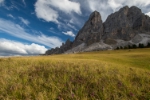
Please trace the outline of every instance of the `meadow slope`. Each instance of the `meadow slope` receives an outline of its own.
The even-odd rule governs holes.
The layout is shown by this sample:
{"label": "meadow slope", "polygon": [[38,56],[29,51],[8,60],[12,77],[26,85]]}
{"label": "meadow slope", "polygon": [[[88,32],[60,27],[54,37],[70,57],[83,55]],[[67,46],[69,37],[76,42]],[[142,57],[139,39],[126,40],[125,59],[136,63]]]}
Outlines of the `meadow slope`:
{"label": "meadow slope", "polygon": [[7,58],[0,58],[0,100],[31,100],[29,99],[36,100],[150,100],[150,49],[136,49],[132,50],[119,50],[109,51],[91,52],[75,54],[56,55],[48,56],[23,57]]}

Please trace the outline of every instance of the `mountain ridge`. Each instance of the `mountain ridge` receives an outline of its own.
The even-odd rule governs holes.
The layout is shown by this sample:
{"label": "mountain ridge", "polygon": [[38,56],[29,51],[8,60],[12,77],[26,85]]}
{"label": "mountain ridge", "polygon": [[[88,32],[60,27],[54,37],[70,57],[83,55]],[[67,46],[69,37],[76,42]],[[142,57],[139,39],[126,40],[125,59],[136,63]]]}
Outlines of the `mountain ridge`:
{"label": "mountain ridge", "polygon": [[99,50],[105,50],[114,49],[119,46],[125,46],[134,44],[137,45],[138,43],[142,43],[146,45],[146,43],[150,42],[150,17],[142,13],[141,9],[135,6],[130,7],[130,8],[127,6],[125,6],[118,11],[109,15],[106,20],[105,22],[102,22],[101,16],[99,12],[97,11],[92,12],[89,18],[84,25],[79,31],[73,42],[68,39],[67,41],[60,46],[60,48],[56,47],[57,48],[49,50],[44,54],[48,55],[55,54],[68,53],[81,52]]}

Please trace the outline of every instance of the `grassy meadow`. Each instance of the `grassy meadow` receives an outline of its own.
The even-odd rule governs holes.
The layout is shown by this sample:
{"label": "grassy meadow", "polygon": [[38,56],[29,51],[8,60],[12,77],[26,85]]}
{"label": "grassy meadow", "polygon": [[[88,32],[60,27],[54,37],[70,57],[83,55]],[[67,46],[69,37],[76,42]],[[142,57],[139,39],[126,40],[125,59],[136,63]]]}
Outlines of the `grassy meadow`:
{"label": "grassy meadow", "polygon": [[134,49],[129,50],[120,50],[108,51],[90,52],[74,54],[57,55],[47,56],[23,57],[0,58],[0,100],[150,100],[150,49]]}

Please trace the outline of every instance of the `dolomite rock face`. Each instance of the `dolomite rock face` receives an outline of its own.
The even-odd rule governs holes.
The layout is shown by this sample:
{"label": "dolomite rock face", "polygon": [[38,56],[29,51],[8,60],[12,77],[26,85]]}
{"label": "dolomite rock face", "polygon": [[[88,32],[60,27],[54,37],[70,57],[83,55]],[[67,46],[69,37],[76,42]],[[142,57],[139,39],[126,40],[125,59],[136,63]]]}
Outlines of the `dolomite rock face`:
{"label": "dolomite rock face", "polygon": [[134,6],[131,7],[125,6],[118,11],[109,15],[105,22],[103,23],[99,12],[95,11],[91,14],[88,20],[81,29],[78,33],[73,42],[72,43],[69,39],[59,47],[46,51],[46,55],[56,54],[67,53],[83,52],[88,51],[101,50],[105,50],[114,49],[118,46],[123,46],[141,43],[143,43],[146,45],[147,42],[150,41],[150,17],[142,13],[141,9],[138,8]]}
{"label": "dolomite rock face", "polygon": [[141,32],[145,32],[150,31],[150,18],[142,13],[141,11],[142,10],[138,8],[134,6],[133,6],[130,8],[127,6],[124,7],[119,10],[119,11],[112,14],[108,16],[107,20],[104,23],[104,27],[105,39],[108,38],[117,39],[121,39],[127,41],[131,40],[135,35]]}
{"label": "dolomite rock face", "polygon": [[73,47],[74,47],[80,44],[85,43],[88,45],[92,44],[96,42],[99,42],[101,38],[103,33],[103,28],[104,30],[103,25],[103,23],[102,22],[100,13],[96,11],[94,11],[90,16],[88,21],[87,21],[83,27],[78,33],[76,37],[74,42],[73,43]]}
{"label": "dolomite rock face", "polygon": [[[106,36],[105,38],[121,39],[126,40],[130,40],[133,36],[134,38],[135,33],[132,28],[133,25],[136,19],[140,17],[139,16],[143,13],[141,13],[140,9],[138,9],[134,8],[135,7],[130,8],[127,6],[123,8],[121,8],[118,12],[112,13],[114,14],[109,15],[104,24],[105,29],[104,31]],[[134,13],[133,9],[136,11]]]}

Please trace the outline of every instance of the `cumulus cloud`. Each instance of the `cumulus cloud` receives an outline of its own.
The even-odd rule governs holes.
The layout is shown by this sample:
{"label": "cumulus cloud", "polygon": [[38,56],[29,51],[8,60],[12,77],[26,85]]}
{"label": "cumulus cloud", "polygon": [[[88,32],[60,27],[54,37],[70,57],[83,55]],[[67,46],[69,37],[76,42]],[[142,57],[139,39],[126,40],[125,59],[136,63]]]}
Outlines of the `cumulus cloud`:
{"label": "cumulus cloud", "polygon": [[45,47],[34,43],[30,44],[25,44],[18,42],[10,40],[0,38],[0,56],[8,56],[23,55],[33,55],[44,54],[45,52],[46,50],[47,52],[47,48],[45,48]]}
{"label": "cumulus cloud", "polygon": [[53,22],[58,23],[57,17],[58,19],[58,12],[54,10],[47,4],[40,0],[38,0],[35,5],[35,9],[36,15],[37,17],[43,19],[48,22],[52,21]]}
{"label": "cumulus cloud", "polygon": [[46,21],[51,22],[49,21],[53,22],[58,23],[60,22],[58,20],[59,16],[61,16],[58,11],[58,10],[67,14],[73,12],[78,13],[76,14],[81,14],[80,5],[79,3],[68,0],[37,0],[37,2],[35,4],[35,9],[36,15],[37,17],[45,20]]}
{"label": "cumulus cloud", "polygon": [[30,23],[29,21],[21,17],[18,17],[24,24],[28,26]]}
{"label": "cumulus cloud", "polygon": [[62,32],[63,34],[73,37],[75,37],[75,35],[72,31],[68,31],[66,32]]}
{"label": "cumulus cloud", "polygon": [[53,37],[55,36],[51,37],[47,36],[41,33],[38,35],[33,35],[30,33],[26,32],[26,30],[22,27],[19,25],[7,20],[3,19],[0,18],[0,31],[4,31],[3,32],[19,38],[27,40],[33,42],[45,45],[46,46],[51,47],[53,48],[61,45],[63,41],[59,38],[57,37]]}

